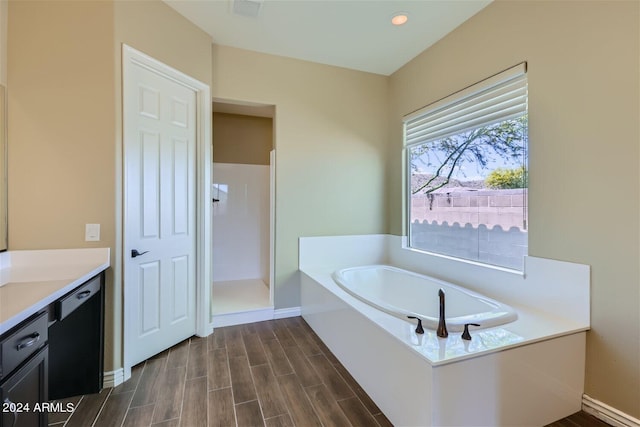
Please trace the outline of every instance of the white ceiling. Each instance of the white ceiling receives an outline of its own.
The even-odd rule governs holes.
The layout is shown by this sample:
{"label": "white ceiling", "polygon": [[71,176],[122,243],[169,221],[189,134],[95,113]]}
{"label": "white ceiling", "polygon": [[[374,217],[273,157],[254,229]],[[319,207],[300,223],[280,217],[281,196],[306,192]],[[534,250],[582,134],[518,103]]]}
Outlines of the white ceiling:
{"label": "white ceiling", "polygon": [[[196,25],[211,35],[213,43],[385,75],[391,74],[490,3],[488,0],[264,0],[257,18],[252,18],[232,13],[232,0],[163,0],[169,5]],[[398,11],[408,12],[409,20],[404,26],[396,27],[390,23],[391,17]]]}

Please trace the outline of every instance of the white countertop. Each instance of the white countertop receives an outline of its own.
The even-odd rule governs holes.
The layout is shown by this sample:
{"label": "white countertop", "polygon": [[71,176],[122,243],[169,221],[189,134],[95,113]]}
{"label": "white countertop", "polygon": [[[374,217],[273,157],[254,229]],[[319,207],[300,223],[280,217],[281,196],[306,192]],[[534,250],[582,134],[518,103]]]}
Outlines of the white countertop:
{"label": "white countertop", "polygon": [[11,251],[0,254],[0,335],[38,311],[42,309],[97,274],[107,269],[110,264],[110,253],[109,248],[40,250],[32,251]]}

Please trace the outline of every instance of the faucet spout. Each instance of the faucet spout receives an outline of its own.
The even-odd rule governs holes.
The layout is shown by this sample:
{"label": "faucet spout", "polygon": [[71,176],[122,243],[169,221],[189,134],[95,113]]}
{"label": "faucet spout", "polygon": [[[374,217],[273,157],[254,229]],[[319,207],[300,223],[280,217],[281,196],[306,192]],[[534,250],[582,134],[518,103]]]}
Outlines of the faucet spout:
{"label": "faucet spout", "polygon": [[442,288],[438,290],[439,302],[439,322],[437,330],[437,336],[443,338],[448,337],[448,332],[446,327],[445,312],[445,293]]}

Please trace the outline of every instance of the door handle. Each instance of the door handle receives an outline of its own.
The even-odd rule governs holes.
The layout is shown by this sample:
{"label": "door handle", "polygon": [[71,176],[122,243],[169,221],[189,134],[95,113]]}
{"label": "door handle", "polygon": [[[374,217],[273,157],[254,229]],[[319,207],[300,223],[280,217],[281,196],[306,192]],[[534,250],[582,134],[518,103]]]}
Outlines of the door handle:
{"label": "door handle", "polygon": [[140,252],[139,253],[137,249],[132,249],[131,252],[131,257],[134,258],[138,256],[144,255],[145,254],[149,252],[149,251]]}

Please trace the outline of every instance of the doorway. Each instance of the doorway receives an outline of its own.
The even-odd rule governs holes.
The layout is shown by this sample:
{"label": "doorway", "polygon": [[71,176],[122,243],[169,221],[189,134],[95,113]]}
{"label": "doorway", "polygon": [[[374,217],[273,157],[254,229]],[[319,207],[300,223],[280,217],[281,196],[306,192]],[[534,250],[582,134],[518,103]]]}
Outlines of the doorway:
{"label": "doorway", "polygon": [[213,327],[219,327],[272,319],[274,314],[273,300],[274,194],[275,171],[274,126],[274,106],[223,101],[213,101],[213,114],[212,219],[212,286],[211,305]]}

